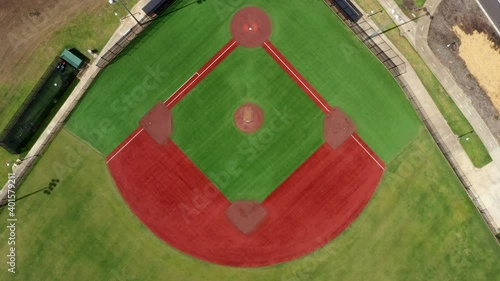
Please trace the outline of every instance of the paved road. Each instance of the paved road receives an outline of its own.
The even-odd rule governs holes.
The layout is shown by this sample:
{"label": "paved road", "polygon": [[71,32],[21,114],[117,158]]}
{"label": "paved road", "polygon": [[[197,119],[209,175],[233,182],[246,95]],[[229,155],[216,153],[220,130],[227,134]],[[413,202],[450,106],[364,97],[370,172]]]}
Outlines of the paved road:
{"label": "paved road", "polygon": [[495,26],[497,32],[500,36],[500,0],[476,0],[489,19],[491,23]]}

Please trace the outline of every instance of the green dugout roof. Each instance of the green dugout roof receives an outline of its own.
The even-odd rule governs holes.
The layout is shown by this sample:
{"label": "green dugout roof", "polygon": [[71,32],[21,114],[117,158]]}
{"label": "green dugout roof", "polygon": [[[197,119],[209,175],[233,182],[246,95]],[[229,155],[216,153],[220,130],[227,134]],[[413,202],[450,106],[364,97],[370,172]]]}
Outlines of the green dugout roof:
{"label": "green dugout roof", "polygon": [[70,51],[66,49],[65,49],[60,56],[60,58],[66,61],[71,65],[77,69],[80,69],[83,64],[83,60],[82,60],[75,55]]}

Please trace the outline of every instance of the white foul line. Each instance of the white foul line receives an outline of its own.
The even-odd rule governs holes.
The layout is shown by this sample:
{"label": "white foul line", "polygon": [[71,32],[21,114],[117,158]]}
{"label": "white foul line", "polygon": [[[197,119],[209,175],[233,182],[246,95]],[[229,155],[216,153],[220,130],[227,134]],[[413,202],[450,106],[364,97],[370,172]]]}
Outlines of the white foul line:
{"label": "white foul line", "polygon": [[[176,94],[178,90],[185,86],[188,81],[192,79],[196,74],[198,76],[197,77],[189,83],[188,87],[177,94],[167,105],[168,107],[172,103],[187,89],[202,75],[215,63],[230,49],[236,44],[235,40],[231,45],[222,52],[208,67],[204,69],[200,75],[197,71],[190,78],[173,93]],[[115,157],[139,135],[144,129],[141,129],[137,134],[133,136],[130,140],[117,151],[106,163],[108,163]]]}
{"label": "white foul line", "polygon": [[131,142],[145,129],[141,129],[137,134],[133,136],[130,140],[117,151],[106,163],[108,163],[116,156]]}
{"label": "white foul line", "polygon": [[285,67],[289,70],[292,75],[296,77],[299,82],[304,86],[325,109],[327,112],[331,112],[329,110],[318,98],[303,82],[295,73],[295,72],[291,70],[281,58],[268,46],[267,42],[264,42],[265,46],[275,55],[275,57],[279,59]]}
{"label": "white foul line", "polygon": [[370,154],[372,153],[369,153],[366,149],[354,136],[355,135],[351,135],[351,136],[363,149],[377,164],[380,168],[385,171],[385,168]]}
{"label": "white foul line", "polygon": [[[177,93],[174,97],[167,105],[168,106],[170,106],[178,97],[182,95],[186,89],[187,89],[195,82],[196,82],[200,75],[199,76],[198,72],[195,72],[179,89],[175,92],[173,93],[175,94]],[[185,85],[194,75],[198,75],[195,79],[190,82],[192,83],[189,83],[188,87],[187,87],[180,92],[178,93],[176,92]]]}
{"label": "white foul line", "polygon": [[198,75],[197,76],[194,80],[190,82],[187,88],[177,94],[167,105],[168,106],[169,106],[180,96],[184,93],[184,91],[190,87],[193,83],[197,81],[198,78],[202,75],[215,63],[230,49],[236,44],[236,41],[234,41],[231,45],[224,50],[217,58],[200,73],[196,72],[195,72],[182,86],[173,93],[176,94],[178,90],[184,86],[189,80],[193,78],[194,75]]}
{"label": "white foul line", "polygon": [[231,45],[222,52],[215,60],[202,71],[200,75],[202,75],[215,63],[230,49],[231,49],[234,44],[236,44],[236,41],[234,41]]}

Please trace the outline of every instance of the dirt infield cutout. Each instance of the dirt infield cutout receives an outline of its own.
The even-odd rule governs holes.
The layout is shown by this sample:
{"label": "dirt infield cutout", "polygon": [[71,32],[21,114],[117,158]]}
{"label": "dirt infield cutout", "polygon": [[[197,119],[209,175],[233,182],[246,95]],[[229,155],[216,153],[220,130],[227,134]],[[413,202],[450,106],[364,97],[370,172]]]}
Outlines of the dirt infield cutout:
{"label": "dirt infield cutout", "polygon": [[325,140],[331,147],[335,149],[341,146],[356,130],[356,129],[352,121],[337,107],[335,107],[325,116],[324,123],[324,136]]}
{"label": "dirt infield cutout", "polygon": [[268,40],[272,30],[272,26],[270,18],[264,11],[256,7],[248,7],[240,10],[235,14],[231,22],[231,26],[230,27],[233,38],[241,45],[245,47],[252,48],[258,47]]}
{"label": "dirt infield cutout", "polygon": [[258,228],[264,221],[267,216],[267,211],[262,205],[257,202],[253,201],[237,201],[228,206],[230,207],[226,209],[225,213],[227,217],[236,228],[241,232],[246,235],[250,234],[256,231]]}
{"label": "dirt infield cutout", "polygon": [[158,144],[163,145],[167,143],[170,136],[172,132],[172,117],[170,109],[162,102],[158,102],[139,122],[139,124]]}

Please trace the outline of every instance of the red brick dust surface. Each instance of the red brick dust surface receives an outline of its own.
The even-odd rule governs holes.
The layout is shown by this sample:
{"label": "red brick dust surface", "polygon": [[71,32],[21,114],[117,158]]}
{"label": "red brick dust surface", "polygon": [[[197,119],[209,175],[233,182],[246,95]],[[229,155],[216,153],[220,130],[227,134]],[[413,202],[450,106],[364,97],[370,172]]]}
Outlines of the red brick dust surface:
{"label": "red brick dust surface", "polygon": [[337,148],[353,134],[356,130],[356,129],[352,121],[337,107],[335,107],[325,116],[324,123],[324,135],[325,141],[335,149]]}
{"label": "red brick dust surface", "polygon": [[234,115],[234,122],[237,128],[243,132],[248,133],[252,133],[258,130],[261,126],[264,120],[264,114],[261,108],[254,104],[248,103],[239,107],[236,111]]}
{"label": "red brick dust surface", "polygon": [[233,16],[230,27],[230,30],[234,40],[244,47],[253,48],[261,46],[268,39],[272,31],[272,26],[270,18],[264,11],[256,7],[247,7],[240,10]]}
{"label": "red brick dust surface", "polygon": [[159,144],[162,145],[166,144],[172,132],[172,116],[171,111],[163,102],[159,102],[139,121],[139,125]]}
{"label": "red brick dust surface", "polygon": [[253,201],[237,201],[232,203],[225,213],[228,218],[233,224],[236,228],[244,234],[249,234],[255,232],[265,219],[267,215],[267,211],[265,209],[260,203]]}
{"label": "red brick dust surface", "polygon": [[342,232],[358,216],[370,199],[384,171],[356,138],[350,137],[337,150],[325,143],[267,198],[262,204],[267,212],[267,217],[254,232],[246,235],[237,228],[225,214],[231,204],[205,176],[171,140],[163,147],[146,134],[135,133],[125,141],[127,145],[119,146],[120,153],[115,153],[107,164],[120,192],[130,208],[143,223],[160,238],[173,247],[187,254],[209,262],[230,266],[251,267],[266,266],[285,262],[305,255],[319,248]]}

